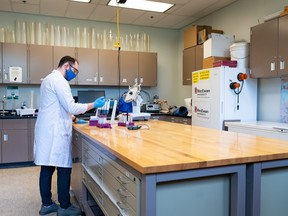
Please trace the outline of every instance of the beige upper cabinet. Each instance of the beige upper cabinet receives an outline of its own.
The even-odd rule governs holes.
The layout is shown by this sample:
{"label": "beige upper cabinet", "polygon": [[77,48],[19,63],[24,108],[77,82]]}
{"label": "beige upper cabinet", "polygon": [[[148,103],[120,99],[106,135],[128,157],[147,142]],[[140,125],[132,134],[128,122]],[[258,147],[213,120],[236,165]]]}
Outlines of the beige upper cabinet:
{"label": "beige upper cabinet", "polygon": [[29,83],[32,84],[41,84],[42,80],[54,69],[53,64],[53,48],[52,46],[36,45],[29,45],[29,79]]}
{"label": "beige upper cabinet", "polygon": [[192,72],[198,70],[202,69],[203,65],[203,45],[198,45],[183,50],[183,73],[182,79],[183,85],[192,85]]}
{"label": "beige upper cabinet", "polygon": [[250,37],[251,44],[250,61],[251,77],[256,78],[260,78],[279,77],[288,74],[288,52],[287,48],[288,42],[287,43],[288,33],[288,16],[284,16],[279,18],[268,21],[256,26],[251,28],[251,39]]}
{"label": "beige upper cabinet", "polygon": [[119,79],[118,60],[118,51],[114,50],[99,50],[99,85],[102,85],[115,86],[119,85]]}
{"label": "beige upper cabinet", "polygon": [[27,46],[24,44],[7,43],[3,43],[2,46],[3,46],[2,51],[3,58],[2,73],[2,82],[5,83],[27,83],[28,81],[28,77],[27,50]]}
{"label": "beige upper cabinet", "polygon": [[[60,61],[62,57],[66,56],[70,56],[76,58],[76,49],[72,47],[55,46],[53,48],[53,67],[55,70],[58,66],[59,62]],[[75,85],[76,83],[77,78],[70,81],[68,82],[72,85]]]}
{"label": "beige upper cabinet", "polygon": [[284,75],[288,75],[288,51],[287,46],[288,48],[288,40],[287,42],[288,36],[288,15],[284,16],[279,18],[279,45],[278,58],[279,69],[278,73],[280,76]]}
{"label": "beige upper cabinet", "polygon": [[138,52],[128,51],[121,51],[120,58],[120,85],[123,86],[129,86],[133,85],[137,82],[139,84],[141,83],[142,86],[157,86],[157,53]]}
{"label": "beige upper cabinet", "polygon": [[157,53],[143,52],[139,52],[139,56],[138,60],[139,62],[138,83],[142,83],[142,86],[148,86],[150,87],[157,86]]}
{"label": "beige upper cabinet", "polygon": [[42,80],[54,69],[58,67],[59,62],[63,56],[72,56],[79,60],[79,73],[77,77],[69,82],[72,85],[87,85],[110,86],[129,86],[133,85],[137,82],[143,86],[157,86],[157,53],[112,50],[85,48],[80,48],[56,46],[16,44],[0,43],[0,50],[3,50],[0,53],[0,83],[10,83],[9,73],[9,67],[21,67],[22,71],[22,83],[37,84],[41,84]]}
{"label": "beige upper cabinet", "polygon": [[[0,44],[0,83],[2,83],[3,71],[3,67],[2,69],[3,65],[2,58],[3,60],[2,55],[2,46],[3,46],[1,42]],[[0,160],[1,162],[1,157]]]}
{"label": "beige upper cabinet", "polygon": [[189,48],[183,50],[183,74],[182,79],[183,85],[192,85],[192,80],[191,75],[192,77],[192,72],[195,71],[196,60],[195,58],[196,50],[196,46]]}
{"label": "beige upper cabinet", "polygon": [[138,80],[138,64],[139,66],[138,57],[138,52],[128,51],[121,51],[120,54],[120,85],[123,86],[131,86],[135,84]]}
{"label": "beige upper cabinet", "polygon": [[77,77],[77,84],[80,85],[98,85],[99,83],[99,79],[98,75],[99,75],[98,69],[99,63],[99,54],[98,49],[86,48],[77,48],[77,58],[79,61],[79,73]]}

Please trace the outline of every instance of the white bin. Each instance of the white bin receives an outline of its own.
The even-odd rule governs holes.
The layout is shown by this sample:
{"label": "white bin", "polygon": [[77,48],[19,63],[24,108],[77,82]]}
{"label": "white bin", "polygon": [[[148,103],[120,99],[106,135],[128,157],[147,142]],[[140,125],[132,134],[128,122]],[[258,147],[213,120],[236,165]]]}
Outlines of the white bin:
{"label": "white bin", "polygon": [[249,66],[249,43],[245,42],[237,42],[239,43],[235,43],[230,46],[230,52],[231,60],[236,60],[237,62],[237,68],[248,68]]}

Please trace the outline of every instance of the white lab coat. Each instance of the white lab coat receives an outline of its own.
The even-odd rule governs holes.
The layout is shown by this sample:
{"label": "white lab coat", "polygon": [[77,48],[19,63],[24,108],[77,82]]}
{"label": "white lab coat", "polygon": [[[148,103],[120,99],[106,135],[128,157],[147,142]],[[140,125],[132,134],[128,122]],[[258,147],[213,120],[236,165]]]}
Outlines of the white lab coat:
{"label": "white lab coat", "polygon": [[40,105],[37,120],[35,126],[34,149],[34,164],[39,165],[61,167],[72,167],[72,125],[71,114],[77,114],[84,113],[87,109],[88,104],[75,103],[71,91],[68,81],[63,76],[59,71],[53,70],[43,81],[40,88]]}

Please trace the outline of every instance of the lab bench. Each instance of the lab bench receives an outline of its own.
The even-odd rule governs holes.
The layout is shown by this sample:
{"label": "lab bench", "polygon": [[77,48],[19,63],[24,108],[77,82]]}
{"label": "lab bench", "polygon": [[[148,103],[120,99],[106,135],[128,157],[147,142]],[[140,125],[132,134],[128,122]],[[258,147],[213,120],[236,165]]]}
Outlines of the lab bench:
{"label": "lab bench", "polygon": [[[284,182],[288,180],[287,170],[288,164],[288,145],[287,141],[272,139],[237,133],[210,129],[188,125],[175,124],[170,122],[149,120],[145,122],[150,129],[132,131],[112,124],[112,129],[108,128],[102,129],[87,125],[80,125],[74,124],[73,134],[79,134],[78,146],[81,145],[82,152],[81,169],[78,173],[82,181],[82,206],[89,215],[93,215],[92,210],[97,204],[107,215],[135,215],[139,216],[188,215],[192,212],[196,215],[232,216],[259,216],[270,209],[277,210],[277,216],[287,215],[288,209],[284,199],[277,199],[277,203],[273,202],[274,197],[288,196],[286,192],[288,188]],[[277,187],[277,191],[273,190],[271,186]]]}

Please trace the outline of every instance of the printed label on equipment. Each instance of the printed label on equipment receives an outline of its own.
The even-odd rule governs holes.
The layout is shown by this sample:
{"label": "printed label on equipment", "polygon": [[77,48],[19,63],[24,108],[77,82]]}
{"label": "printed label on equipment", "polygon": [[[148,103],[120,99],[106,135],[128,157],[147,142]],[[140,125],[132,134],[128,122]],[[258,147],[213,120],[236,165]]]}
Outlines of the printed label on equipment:
{"label": "printed label on equipment", "polygon": [[209,122],[210,120],[210,103],[204,102],[197,102],[197,105],[194,106],[194,111],[195,115],[192,117],[195,118],[195,116],[197,120],[202,121]]}
{"label": "printed label on equipment", "polygon": [[194,83],[198,83],[199,81],[199,73],[197,72],[193,72],[192,75],[192,85]]}
{"label": "printed label on equipment", "polygon": [[200,71],[200,80],[206,80],[210,79],[210,71],[208,70],[202,70],[204,71]]}

